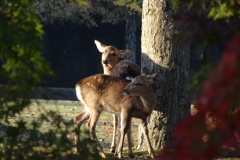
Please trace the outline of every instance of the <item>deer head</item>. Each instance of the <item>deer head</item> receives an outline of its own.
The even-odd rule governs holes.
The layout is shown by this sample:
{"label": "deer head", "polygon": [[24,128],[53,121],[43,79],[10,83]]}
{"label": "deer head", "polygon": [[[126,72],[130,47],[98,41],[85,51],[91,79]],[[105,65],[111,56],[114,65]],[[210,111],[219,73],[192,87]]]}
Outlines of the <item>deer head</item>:
{"label": "deer head", "polygon": [[155,91],[154,84],[155,82],[160,73],[159,72],[149,75],[146,74],[146,68],[143,68],[142,73],[142,74],[134,78],[131,83],[130,83],[123,89],[123,93],[127,95],[137,96],[141,96],[145,94],[148,95],[148,94],[153,92],[154,89]]}
{"label": "deer head", "polygon": [[94,41],[96,45],[98,50],[102,53],[102,57],[101,61],[104,69],[104,74],[110,74],[113,69],[117,63],[123,59],[126,59],[133,54],[133,51],[127,50],[120,50],[116,48],[113,46],[108,46],[96,40]]}

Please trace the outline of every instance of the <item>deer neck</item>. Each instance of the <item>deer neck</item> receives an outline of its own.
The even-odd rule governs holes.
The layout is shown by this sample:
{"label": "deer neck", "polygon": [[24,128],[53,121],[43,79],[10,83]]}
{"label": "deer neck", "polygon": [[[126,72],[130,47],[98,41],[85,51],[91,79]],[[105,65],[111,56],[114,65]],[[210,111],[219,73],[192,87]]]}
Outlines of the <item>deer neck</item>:
{"label": "deer neck", "polygon": [[104,73],[104,74],[109,75],[111,75],[111,73],[113,69],[108,67],[103,66],[105,67],[103,67]]}
{"label": "deer neck", "polygon": [[148,94],[140,96],[141,100],[143,105],[146,110],[146,111],[151,112],[153,110],[157,103],[158,99],[156,94],[155,91],[153,92],[148,92]]}
{"label": "deer neck", "polygon": [[[112,68],[108,67],[103,64],[103,68],[104,74],[108,75],[112,75],[111,74],[116,64],[113,65]],[[120,56],[117,63],[125,59],[122,58]]]}

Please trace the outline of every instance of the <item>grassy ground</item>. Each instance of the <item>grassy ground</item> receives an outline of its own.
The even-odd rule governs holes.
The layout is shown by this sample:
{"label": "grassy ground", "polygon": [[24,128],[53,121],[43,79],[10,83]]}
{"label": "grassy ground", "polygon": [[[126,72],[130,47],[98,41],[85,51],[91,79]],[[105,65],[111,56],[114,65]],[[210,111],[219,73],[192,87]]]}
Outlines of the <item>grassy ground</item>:
{"label": "grassy ground", "polygon": [[[16,116],[9,119],[12,125],[20,119],[21,119],[30,124],[33,120],[37,120],[36,121],[40,120],[40,115],[43,113],[47,113],[53,111],[54,111],[60,114],[64,119],[64,120],[69,121],[69,124],[73,126],[73,118],[80,113],[83,109],[83,108],[79,102],[75,101],[60,101],[62,100],[55,101],[39,100],[37,101],[32,101],[32,102],[29,107],[28,107],[20,113],[22,114],[16,115]],[[104,152],[108,154],[108,156],[112,156],[113,154],[109,152],[110,147],[112,138],[113,130],[112,116],[110,113],[104,112],[103,112],[98,121],[96,128],[96,133],[99,141],[104,150]],[[138,119],[133,119],[132,123],[132,127],[131,131],[134,145],[135,147],[137,144]],[[40,130],[41,132],[45,132],[50,129],[54,127],[51,121],[47,122],[45,121]],[[137,159],[141,159],[144,157],[149,158],[147,152],[143,152],[137,151],[134,147],[133,150]],[[124,147],[124,156],[127,157],[127,141],[125,136]],[[73,140],[73,135],[71,132],[67,137]],[[86,129],[85,125],[83,125],[81,129],[82,130]],[[62,128],[64,129],[66,126],[63,125]]]}
{"label": "grassy ground", "polygon": [[[73,118],[80,113],[83,109],[83,108],[79,102],[75,101],[60,101],[62,100],[54,101],[39,100],[37,101],[32,101],[32,102],[29,107],[28,107],[20,113],[22,114],[16,115],[16,116],[9,119],[11,123],[10,124],[14,126],[17,121],[21,119],[30,124],[33,120],[40,121],[40,115],[43,114],[53,111],[57,112],[62,116],[64,120],[69,122],[69,126],[73,128]],[[113,154],[109,152],[109,151],[111,144],[112,136],[113,132],[112,115],[106,112],[103,112],[103,113],[99,119],[96,128],[97,136],[100,143],[108,157],[112,159],[113,155]],[[137,144],[138,120],[134,119],[133,118],[132,125],[132,135],[134,146],[138,145]],[[150,159],[149,154],[148,156],[147,151],[138,151],[134,148],[133,147],[133,151],[136,157],[135,159]],[[54,125],[51,121],[47,122],[45,121],[40,130],[43,133],[54,127]],[[125,136],[124,147],[123,157],[128,157],[127,152],[127,141]],[[240,158],[218,158],[218,160],[240,160]],[[73,133],[69,133],[68,138],[72,140],[73,142]],[[86,129],[85,125],[83,125],[81,130],[82,130]],[[66,126],[62,125],[63,130]]]}

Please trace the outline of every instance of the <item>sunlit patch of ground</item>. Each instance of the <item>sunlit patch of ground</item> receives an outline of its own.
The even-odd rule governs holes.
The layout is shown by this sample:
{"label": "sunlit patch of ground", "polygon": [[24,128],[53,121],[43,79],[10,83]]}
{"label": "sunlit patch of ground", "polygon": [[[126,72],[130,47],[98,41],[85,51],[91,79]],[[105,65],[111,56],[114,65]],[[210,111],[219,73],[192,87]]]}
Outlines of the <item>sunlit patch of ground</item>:
{"label": "sunlit patch of ground", "polygon": [[[14,126],[15,123],[20,119],[30,124],[33,120],[37,121],[41,121],[41,116],[42,114],[46,114],[52,111],[54,111],[61,115],[64,120],[69,122],[71,128],[72,127],[73,129],[73,118],[79,114],[83,109],[82,104],[76,101],[65,101],[57,100],[59,101],[43,100],[39,100],[37,101],[32,101],[32,102],[29,107],[25,108],[21,113],[14,116],[15,117],[10,117],[9,121],[11,122],[10,124]],[[96,128],[96,133],[99,141],[105,152],[110,154],[109,151],[111,144],[111,143],[113,132],[112,114],[105,112],[103,112],[98,121]],[[132,139],[135,147],[137,144],[137,136],[138,128],[139,124],[137,119],[133,119],[132,122],[132,129],[131,127]],[[49,121],[44,121],[42,126],[41,127],[40,131],[44,133],[45,132],[46,132],[54,127],[54,123],[52,123],[53,119]],[[124,156],[128,157],[127,152],[127,140],[125,136],[124,147],[125,147],[123,151],[127,153]],[[140,157],[145,153],[146,155],[146,152],[139,152],[137,151],[133,148],[135,154],[139,155]],[[28,139],[28,134],[27,132],[22,136],[23,140],[24,138]],[[73,133],[69,133],[68,138],[73,139],[74,136]],[[86,129],[85,125],[83,125],[81,129],[82,131]],[[63,130],[66,126],[62,125]]]}

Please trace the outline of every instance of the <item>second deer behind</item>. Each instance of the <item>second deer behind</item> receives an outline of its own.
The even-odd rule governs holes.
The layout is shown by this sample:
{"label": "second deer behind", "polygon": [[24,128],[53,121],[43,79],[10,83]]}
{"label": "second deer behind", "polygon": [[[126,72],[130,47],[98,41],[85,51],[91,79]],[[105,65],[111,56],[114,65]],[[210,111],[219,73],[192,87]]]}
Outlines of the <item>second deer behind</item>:
{"label": "second deer behind", "polygon": [[[119,77],[124,79],[128,79],[130,80],[137,76],[141,74],[141,70],[140,66],[135,63],[131,61],[127,60],[133,53],[133,51],[129,50],[122,50],[118,49],[115,47],[110,45],[106,45],[101,42],[97,40],[94,41],[94,42],[99,52],[102,53],[101,63],[102,63],[104,74]],[[113,114],[113,123],[114,129],[112,142],[110,151],[114,153],[116,148],[116,135],[118,123],[118,120],[117,115]],[[131,138],[127,140],[131,142]],[[130,135],[127,137],[131,137]]]}

